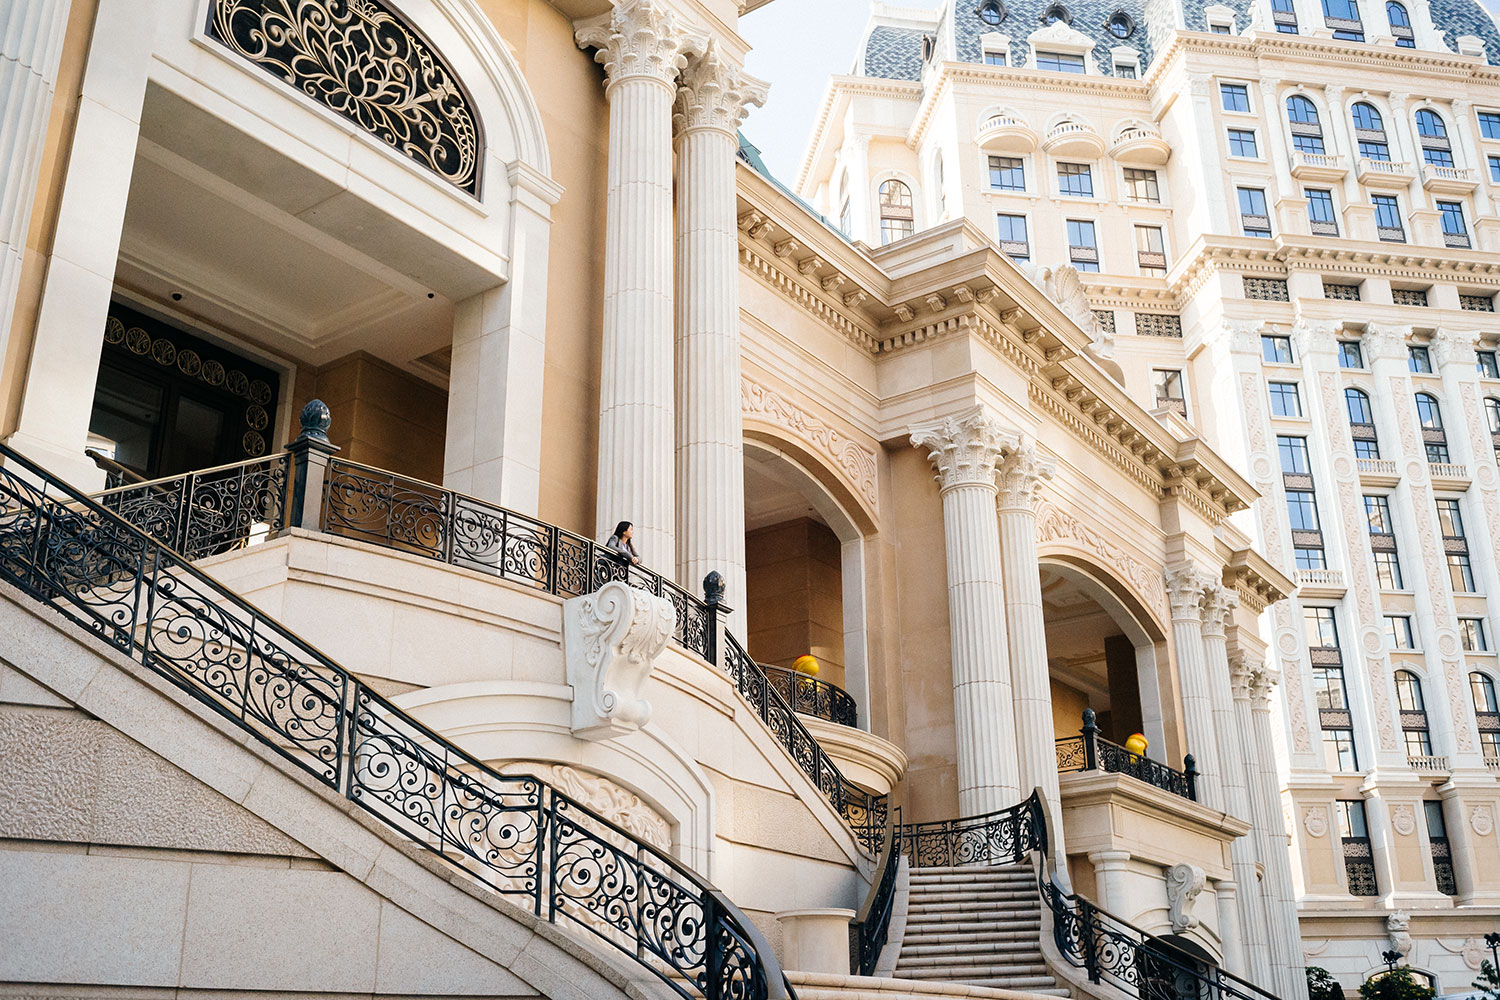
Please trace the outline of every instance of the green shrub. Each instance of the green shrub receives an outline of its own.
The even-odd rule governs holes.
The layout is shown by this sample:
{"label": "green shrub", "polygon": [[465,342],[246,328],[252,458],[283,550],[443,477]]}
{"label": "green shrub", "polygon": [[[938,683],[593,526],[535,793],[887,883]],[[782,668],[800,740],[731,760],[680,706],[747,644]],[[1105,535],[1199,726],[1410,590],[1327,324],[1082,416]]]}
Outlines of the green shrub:
{"label": "green shrub", "polygon": [[1359,992],[1363,1000],[1432,1000],[1436,990],[1418,981],[1408,967],[1398,967],[1392,971],[1379,974],[1361,984]]}
{"label": "green shrub", "polygon": [[1343,1000],[1344,996],[1342,988],[1331,974],[1325,968],[1310,966],[1305,969],[1309,1000]]}

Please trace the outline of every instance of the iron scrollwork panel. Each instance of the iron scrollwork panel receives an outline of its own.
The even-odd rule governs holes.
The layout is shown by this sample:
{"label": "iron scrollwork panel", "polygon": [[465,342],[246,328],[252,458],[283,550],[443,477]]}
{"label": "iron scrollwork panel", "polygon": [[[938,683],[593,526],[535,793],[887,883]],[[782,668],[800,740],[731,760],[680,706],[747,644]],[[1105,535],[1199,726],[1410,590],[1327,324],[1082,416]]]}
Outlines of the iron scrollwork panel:
{"label": "iron scrollwork panel", "polygon": [[396,10],[379,0],[213,0],[206,34],[233,52],[311,98],[462,191],[479,196],[484,151],[479,118],[469,94],[439,51]]}

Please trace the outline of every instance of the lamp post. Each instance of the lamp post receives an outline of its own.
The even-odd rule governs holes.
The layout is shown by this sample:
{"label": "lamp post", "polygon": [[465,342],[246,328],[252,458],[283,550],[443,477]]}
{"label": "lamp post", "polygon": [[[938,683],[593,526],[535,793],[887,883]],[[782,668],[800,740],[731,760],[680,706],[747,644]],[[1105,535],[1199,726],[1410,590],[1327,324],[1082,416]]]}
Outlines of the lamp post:
{"label": "lamp post", "polygon": [[1500,932],[1492,932],[1484,935],[1484,940],[1487,947],[1491,950],[1492,956],[1492,967],[1494,975],[1500,975]]}
{"label": "lamp post", "polygon": [[1388,972],[1394,972],[1401,959],[1401,953],[1395,950],[1386,950],[1381,953],[1382,961],[1386,964]]}

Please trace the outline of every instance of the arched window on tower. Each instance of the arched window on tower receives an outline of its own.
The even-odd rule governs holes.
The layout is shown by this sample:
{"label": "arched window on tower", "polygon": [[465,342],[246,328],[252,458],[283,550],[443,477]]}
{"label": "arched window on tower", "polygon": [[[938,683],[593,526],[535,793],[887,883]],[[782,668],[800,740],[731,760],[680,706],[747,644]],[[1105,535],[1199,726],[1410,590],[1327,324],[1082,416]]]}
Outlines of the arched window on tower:
{"label": "arched window on tower", "polygon": [[1372,459],[1380,459],[1380,454],[1370,398],[1364,391],[1356,388],[1345,388],[1346,409],[1357,458]]}
{"label": "arched window on tower", "polygon": [[1358,149],[1359,156],[1372,160],[1385,162],[1390,160],[1389,143],[1382,116],[1374,106],[1365,102],[1358,102],[1352,106],[1351,113]]}
{"label": "arched window on tower", "polygon": [[911,189],[902,181],[892,179],[881,183],[879,190],[882,246],[913,235],[915,230]]}
{"label": "arched window on tower", "polygon": [[1291,95],[1286,102],[1287,112],[1291,130],[1294,150],[1310,154],[1323,155],[1325,151],[1323,135],[1317,110],[1312,101],[1303,95]]}
{"label": "arched window on tower", "polygon": [[1414,396],[1428,462],[1433,463],[1448,463],[1450,459],[1439,401],[1431,393],[1419,392]]}
{"label": "arched window on tower", "polygon": [[838,224],[839,230],[847,237],[851,236],[852,212],[852,206],[848,191],[848,174],[847,170],[841,175],[838,187],[838,202],[839,207]]}
{"label": "arched window on tower", "polygon": [[1417,111],[1415,117],[1418,135],[1424,161],[1434,167],[1454,167],[1451,143],[1442,117],[1434,111],[1424,108]]}
{"label": "arched window on tower", "polygon": [[1386,10],[1389,27],[1397,45],[1401,47],[1414,48],[1415,44],[1414,33],[1406,6],[1396,0],[1389,0],[1386,4]]}
{"label": "arched window on tower", "polygon": [[1494,681],[1487,675],[1477,671],[1469,674],[1473,703],[1483,754],[1487,761],[1494,759],[1500,760],[1500,706],[1497,702]]}
{"label": "arched window on tower", "polygon": [[1416,674],[1408,670],[1397,670],[1394,675],[1401,724],[1408,758],[1424,758],[1433,755],[1430,734],[1420,680]]}

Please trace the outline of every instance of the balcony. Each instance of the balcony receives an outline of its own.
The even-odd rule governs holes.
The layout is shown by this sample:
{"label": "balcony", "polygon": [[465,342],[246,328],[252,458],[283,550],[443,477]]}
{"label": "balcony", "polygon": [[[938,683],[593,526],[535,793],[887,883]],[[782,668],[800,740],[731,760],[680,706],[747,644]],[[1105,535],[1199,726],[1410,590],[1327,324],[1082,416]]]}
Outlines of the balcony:
{"label": "balcony", "polygon": [[1105,152],[1105,144],[1103,138],[1092,128],[1077,122],[1065,121],[1049,130],[1043,143],[1043,148],[1049,155],[1088,158],[1098,157]]}
{"label": "balcony", "polygon": [[1021,119],[1009,115],[999,114],[991,117],[982,124],[975,141],[983,149],[990,152],[1021,153],[1030,152],[1036,148],[1038,140],[1037,133]]}
{"label": "balcony", "polygon": [[1364,458],[1357,458],[1356,462],[1358,473],[1363,480],[1377,482],[1382,485],[1395,485],[1400,479],[1396,461],[1391,460]]}
{"label": "balcony", "polygon": [[1484,758],[1485,765],[1490,771],[1500,772],[1500,757],[1494,757],[1486,755]]}
{"label": "balcony", "polygon": [[1360,183],[1368,187],[1391,190],[1405,190],[1415,177],[1411,163],[1404,161],[1384,161],[1361,157],[1357,165],[1357,175]]}
{"label": "balcony", "polygon": [[1451,769],[1446,755],[1408,755],[1408,766],[1414,770],[1432,774],[1445,774],[1450,773]]}
{"label": "balcony", "polygon": [[1341,597],[1347,589],[1341,570],[1323,569],[1299,569],[1294,571],[1294,581],[1298,585],[1300,597],[1321,597],[1334,598]]}
{"label": "balcony", "polygon": [[1084,709],[1081,735],[1056,741],[1057,768],[1060,774],[1084,771],[1095,771],[1127,775],[1151,786],[1192,801],[1196,801],[1196,772],[1191,754],[1184,757],[1184,770],[1180,771],[1129,750],[1099,736],[1096,721],[1096,713],[1091,709]]}
{"label": "balcony", "polygon": [[1435,194],[1465,195],[1471,192],[1479,185],[1475,169],[1440,166],[1423,163],[1421,167],[1421,178],[1424,189]]}
{"label": "balcony", "polygon": [[1170,147],[1162,137],[1159,131],[1136,123],[1123,129],[1117,135],[1109,151],[1112,158],[1121,163],[1158,166],[1166,163],[1170,155]]}
{"label": "balcony", "polygon": [[1300,180],[1319,182],[1333,182],[1341,180],[1348,173],[1348,160],[1342,155],[1315,154],[1298,150],[1292,150],[1291,174]]}
{"label": "balcony", "polygon": [[1435,486],[1450,488],[1467,489],[1470,482],[1466,466],[1461,464],[1429,462],[1428,469]]}
{"label": "balcony", "polygon": [[1162,409],[1169,410],[1186,419],[1187,414],[1186,409],[1185,398],[1158,395],[1156,397],[1156,409]]}

